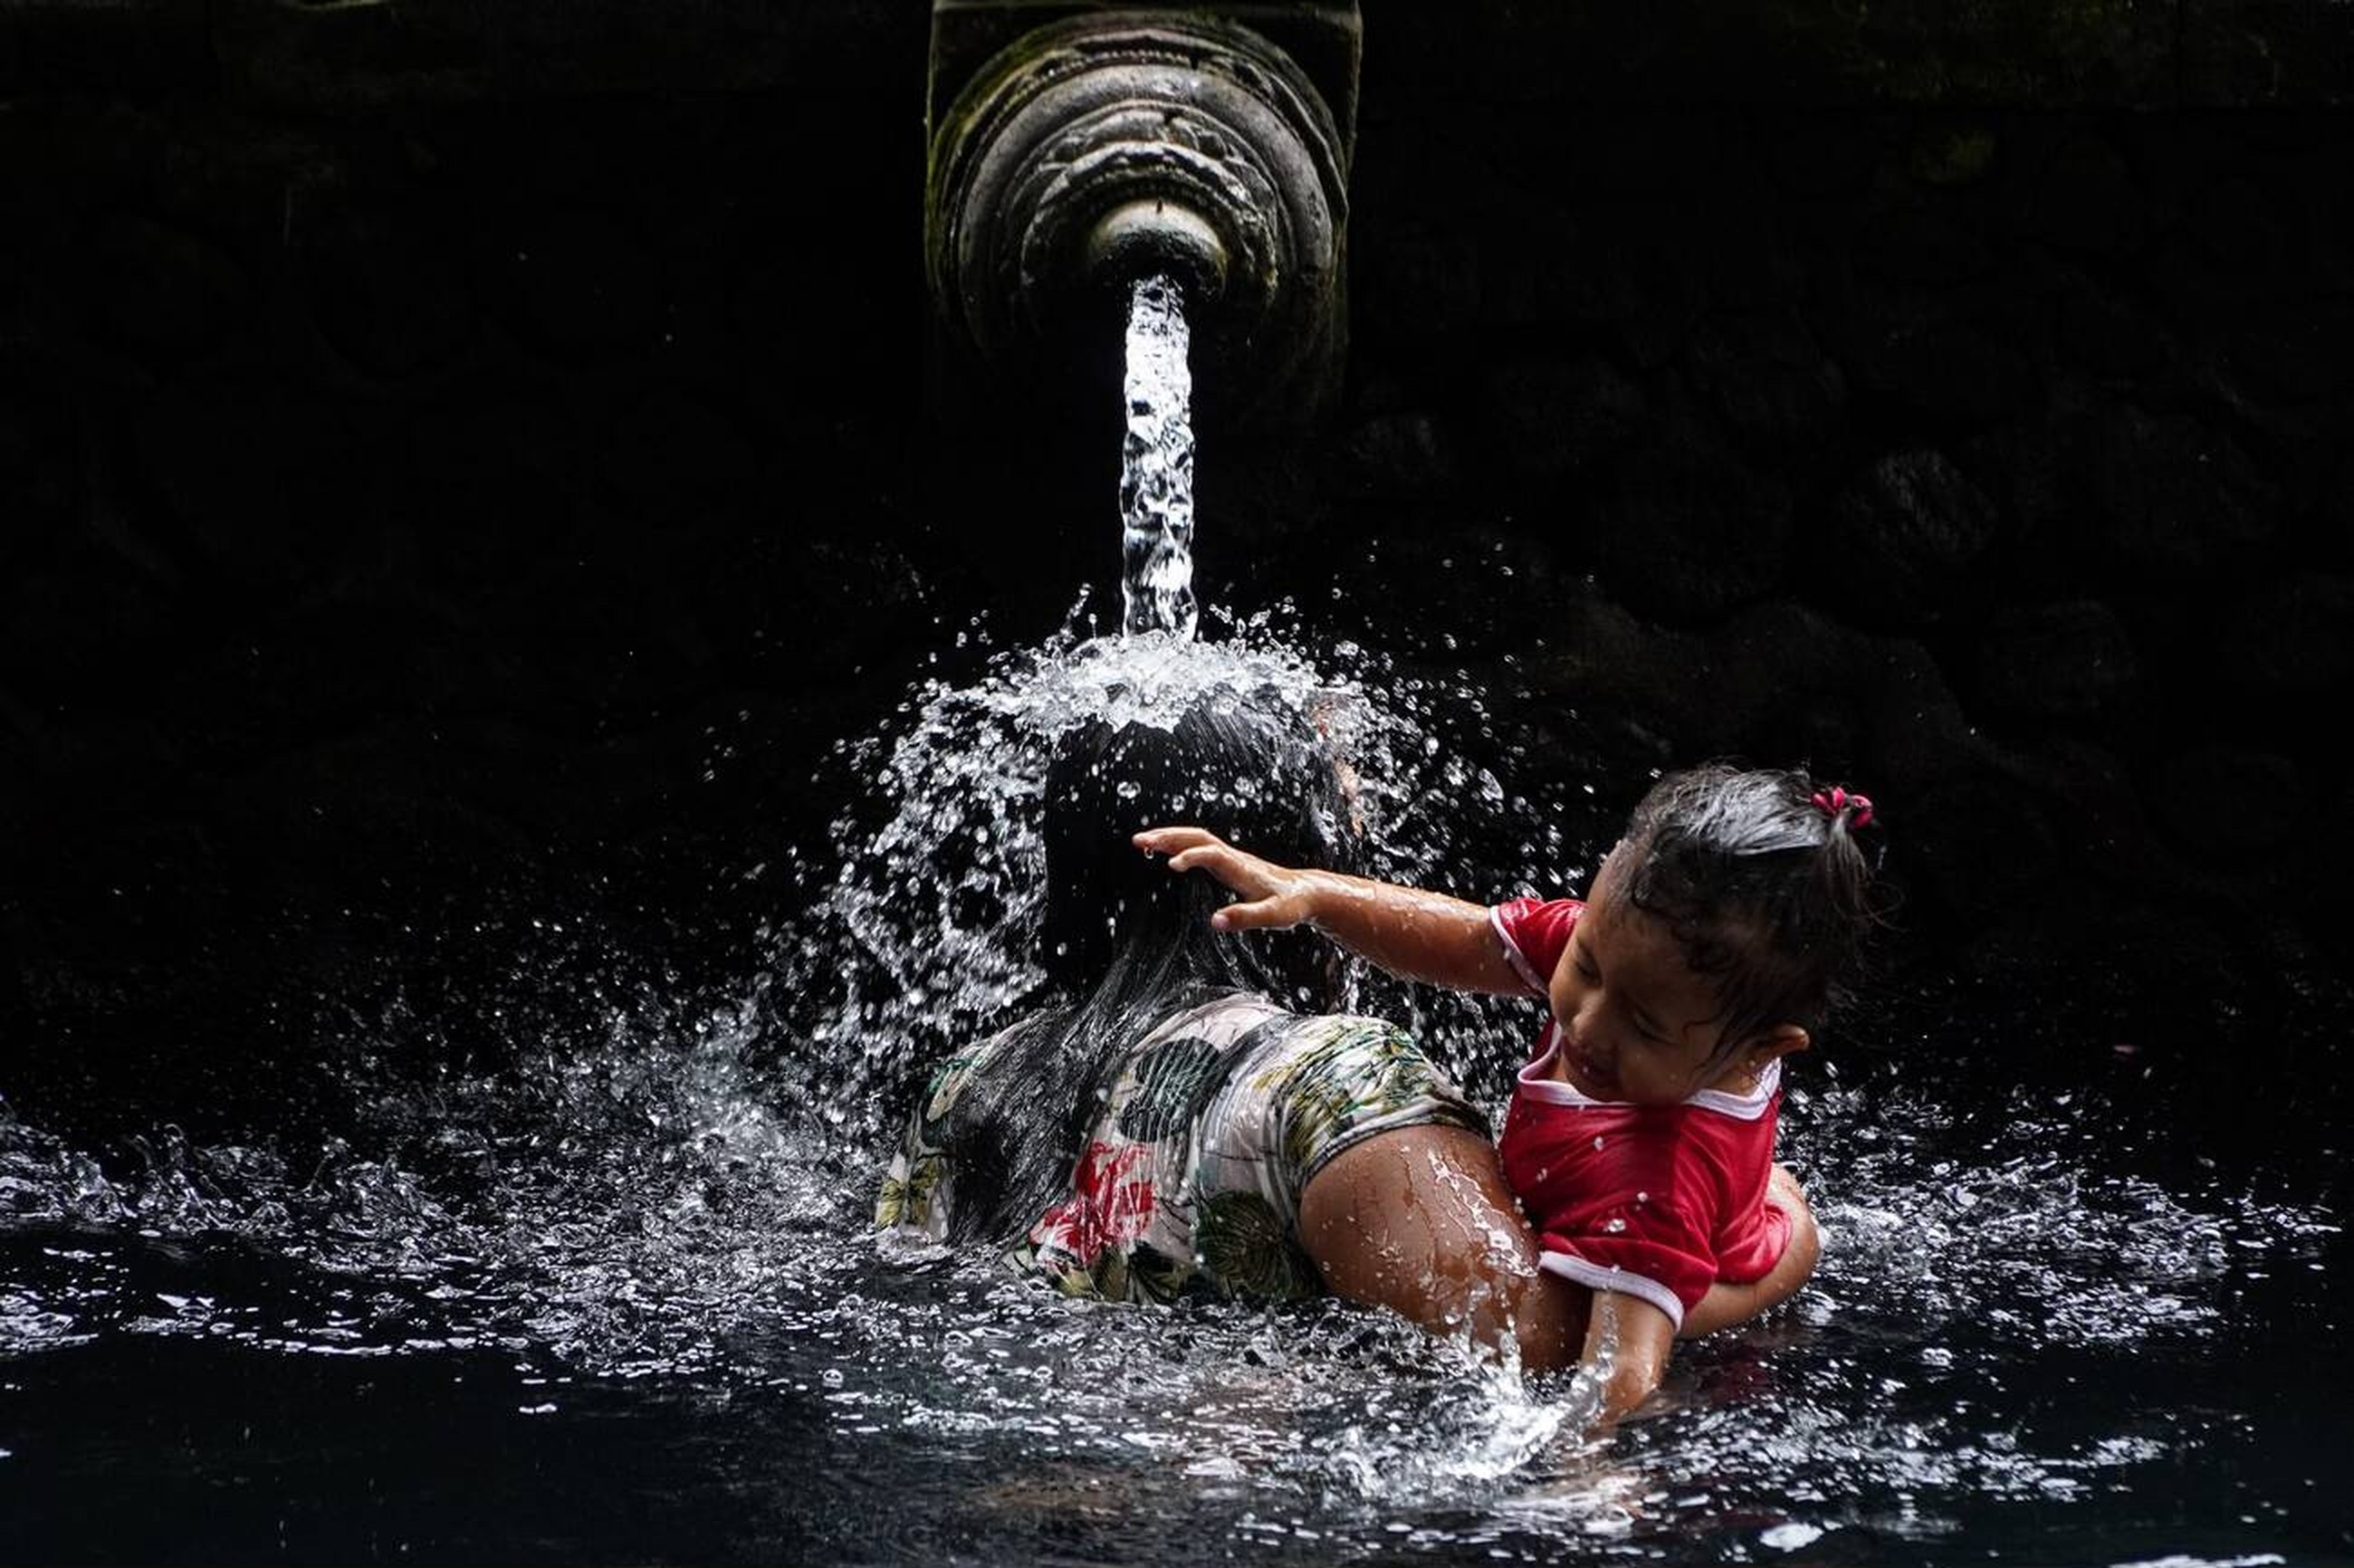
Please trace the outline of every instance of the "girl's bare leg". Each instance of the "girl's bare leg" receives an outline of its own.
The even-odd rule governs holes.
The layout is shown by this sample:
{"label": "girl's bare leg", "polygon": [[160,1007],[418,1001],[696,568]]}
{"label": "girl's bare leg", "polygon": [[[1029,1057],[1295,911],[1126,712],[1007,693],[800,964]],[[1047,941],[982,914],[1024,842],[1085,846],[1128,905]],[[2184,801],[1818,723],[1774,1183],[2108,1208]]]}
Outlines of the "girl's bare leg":
{"label": "girl's bare leg", "polygon": [[1385,1308],[1436,1333],[1469,1333],[1475,1342],[1493,1348],[1515,1342],[1523,1367],[1532,1372],[1565,1368],[1577,1361],[1585,1334],[1589,1291],[1536,1267],[1536,1241],[1501,1175],[1496,1150],[1484,1137],[1458,1127],[1425,1126],[1376,1135],[1339,1154],[1310,1180],[1301,1198],[1299,1240],[1336,1294]]}

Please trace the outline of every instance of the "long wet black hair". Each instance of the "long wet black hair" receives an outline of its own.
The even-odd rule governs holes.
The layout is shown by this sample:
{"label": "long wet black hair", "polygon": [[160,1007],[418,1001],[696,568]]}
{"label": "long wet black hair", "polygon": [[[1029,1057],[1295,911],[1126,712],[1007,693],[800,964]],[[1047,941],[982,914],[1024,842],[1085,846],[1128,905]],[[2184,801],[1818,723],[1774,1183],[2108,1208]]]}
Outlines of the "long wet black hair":
{"label": "long wet black hair", "polygon": [[1816,1032],[1849,1001],[1872,933],[1886,922],[1887,899],[1877,880],[1878,850],[1858,837],[1874,823],[1871,801],[1794,770],[1746,768],[1722,761],[1668,775],[1638,802],[1615,855],[1619,885],[1635,907],[1666,923],[1688,964],[1710,982],[1721,1008],[1721,1059],[1760,1033],[1787,1022]]}
{"label": "long wet black hair", "polygon": [[1352,871],[1359,847],[1338,766],[1315,727],[1278,693],[1218,685],[1201,695],[1170,726],[1090,720],[1064,734],[1055,747],[1044,782],[1043,832],[1046,881],[1038,954],[1049,985],[1047,1004],[1010,1028],[987,1073],[959,1095],[943,1133],[958,1172],[950,1239],[1000,1238],[1036,1218],[1061,1190],[1128,1050],[1172,1014],[1225,994],[1257,992],[1294,1012],[1329,1011],[1336,1002],[1341,972],[1337,950],[1312,931],[1218,933],[1209,917],[1229,896],[1205,872],[1172,876],[1164,860],[1140,853],[1132,835],[1149,827],[1193,823],[1280,864]]}

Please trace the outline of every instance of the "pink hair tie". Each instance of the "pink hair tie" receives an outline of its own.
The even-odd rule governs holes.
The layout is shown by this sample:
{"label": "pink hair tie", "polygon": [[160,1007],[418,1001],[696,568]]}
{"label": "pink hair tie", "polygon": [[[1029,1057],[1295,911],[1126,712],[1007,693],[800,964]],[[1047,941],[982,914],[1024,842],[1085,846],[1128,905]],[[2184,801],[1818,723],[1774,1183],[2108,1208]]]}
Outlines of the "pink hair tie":
{"label": "pink hair tie", "polygon": [[1814,805],[1835,821],[1850,810],[1853,811],[1852,828],[1860,829],[1870,825],[1873,819],[1873,807],[1870,798],[1861,793],[1850,793],[1839,785],[1817,791],[1811,799]]}

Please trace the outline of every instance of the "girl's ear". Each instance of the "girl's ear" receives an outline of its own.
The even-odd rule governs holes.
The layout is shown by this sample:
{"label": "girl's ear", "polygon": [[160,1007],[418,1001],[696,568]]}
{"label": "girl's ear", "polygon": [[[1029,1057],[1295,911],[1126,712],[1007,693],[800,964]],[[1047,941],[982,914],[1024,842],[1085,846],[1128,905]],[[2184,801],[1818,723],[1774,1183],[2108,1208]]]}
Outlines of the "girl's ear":
{"label": "girl's ear", "polygon": [[1747,1058],[1751,1065],[1761,1068],[1768,1063],[1808,1049],[1812,1039],[1807,1030],[1796,1024],[1787,1023],[1773,1028],[1754,1038],[1747,1049]]}

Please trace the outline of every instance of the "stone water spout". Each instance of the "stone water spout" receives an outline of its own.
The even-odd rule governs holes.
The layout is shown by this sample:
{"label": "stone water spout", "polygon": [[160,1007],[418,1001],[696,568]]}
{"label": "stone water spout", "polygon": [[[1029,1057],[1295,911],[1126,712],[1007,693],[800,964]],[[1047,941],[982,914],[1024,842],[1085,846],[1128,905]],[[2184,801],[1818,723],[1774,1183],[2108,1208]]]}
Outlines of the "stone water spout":
{"label": "stone water spout", "polygon": [[1019,379],[1082,331],[1097,344],[1112,342],[1132,283],[1160,274],[1181,284],[1213,412],[1264,418],[1311,412],[1336,381],[1345,331],[1346,185],[1352,137],[1360,24],[1355,3],[1235,4],[1143,10],[1016,0],[937,0],[934,12],[927,252],[935,306],[957,353],[980,361],[980,374]]}

